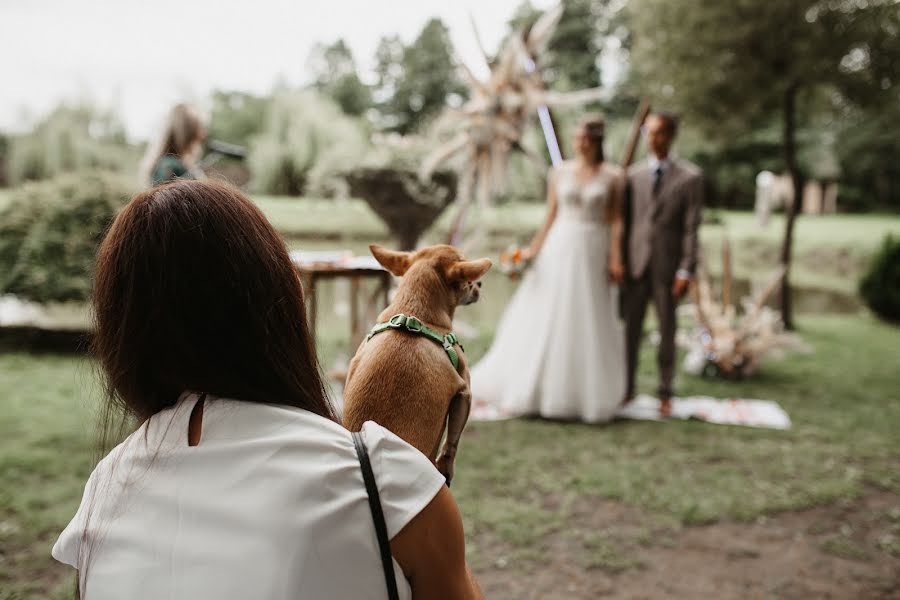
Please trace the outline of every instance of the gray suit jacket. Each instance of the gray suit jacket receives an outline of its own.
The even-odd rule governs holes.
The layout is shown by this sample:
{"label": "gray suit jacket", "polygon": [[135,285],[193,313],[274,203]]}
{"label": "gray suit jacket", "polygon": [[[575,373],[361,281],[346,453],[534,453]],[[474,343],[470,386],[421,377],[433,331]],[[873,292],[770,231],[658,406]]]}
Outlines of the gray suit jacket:
{"label": "gray suit jacket", "polygon": [[653,172],[647,161],[634,166],[628,172],[628,225],[626,249],[628,271],[632,278],[640,278],[650,267],[652,280],[668,285],[673,281],[677,272],[681,269],[693,274],[696,266],[698,253],[698,232],[703,202],[702,172],[697,166],[687,161],[673,159],[663,177],[659,192],[653,196]]}

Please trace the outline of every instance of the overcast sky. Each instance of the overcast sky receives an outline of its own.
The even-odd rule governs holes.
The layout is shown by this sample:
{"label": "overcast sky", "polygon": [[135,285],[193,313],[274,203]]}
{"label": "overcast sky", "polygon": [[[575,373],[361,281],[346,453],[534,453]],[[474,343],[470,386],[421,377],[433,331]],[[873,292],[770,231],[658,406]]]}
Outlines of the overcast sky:
{"label": "overcast sky", "polygon": [[[468,18],[472,13],[488,50],[494,52],[506,30],[507,21],[522,0],[255,0],[242,2],[213,0],[0,0],[0,130],[21,130],[61,100],[88,98],[103,106],[113,106],[124,119],[132,138],[143,138],[156,128],[170,105],[183,99],[202,103],[213,88],[266,93],[278,79],[294,85],[309,81],[304,67],[312,44],[344,38],[350,45],[365,78],[371,71],[375,48],[382,35],[397,34],[408,44],[431,16],[439,16],[449,28],[457,53],[476,73],[485,71]],[[553,0],[531,0],[536,7],[546,8],[554,4]]]}

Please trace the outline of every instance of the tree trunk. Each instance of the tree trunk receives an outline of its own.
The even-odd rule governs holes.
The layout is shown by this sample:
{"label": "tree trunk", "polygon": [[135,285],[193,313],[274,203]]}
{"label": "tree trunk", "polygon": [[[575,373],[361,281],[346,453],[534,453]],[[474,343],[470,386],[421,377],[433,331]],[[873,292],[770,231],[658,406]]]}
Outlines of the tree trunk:
{"label": "tree trunk", "polygon": [[795,132],[796,101],[797,89],[796,85],[792,85],[785,91],[784,104],[784,120],[783,139],[784,157],[786,170],[791,176],[794,193],[794,201],[787,207],[785,232],[781,252],[780,261],[784,268],[784,275],[781,286],[780,299],[782,318],[786,328],[790,331],[794,329],[793,311],[791,289],[789,277],[792,260],[793,236],[795,221],[802,204],[803,178],[799,170],[796,159]]}

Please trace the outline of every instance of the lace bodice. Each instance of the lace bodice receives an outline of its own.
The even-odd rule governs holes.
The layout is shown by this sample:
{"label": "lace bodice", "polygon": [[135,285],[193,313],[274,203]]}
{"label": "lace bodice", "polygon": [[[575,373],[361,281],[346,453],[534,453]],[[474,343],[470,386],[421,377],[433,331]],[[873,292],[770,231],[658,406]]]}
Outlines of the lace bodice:
{"label": "lace bodice", "polygon": [[607,205],[612,196],[614,185],[614,175],[607,170],[602,170],[595,176],[584,182],[578,182],[575,164],[567,163],[558,168],[556,175],[556,188],[559,217],[593,223],[603,224]]}

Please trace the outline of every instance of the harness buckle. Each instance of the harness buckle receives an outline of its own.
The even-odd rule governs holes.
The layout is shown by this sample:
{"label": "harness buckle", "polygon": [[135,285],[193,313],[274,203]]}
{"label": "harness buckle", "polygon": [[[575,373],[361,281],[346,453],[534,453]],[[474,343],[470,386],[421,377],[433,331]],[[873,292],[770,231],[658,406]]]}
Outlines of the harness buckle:
{"label": "harness buckle", "polygon": [[407,330],[414,333],[418,333],[422,331],[424,327],[424,325],[421,321],[414,317],[408,317],[406,320],[405,326]]}
{"label": "harness buckle", "polygon": [[388,324],[391,328],[395,328],[396,329],[404,327],[407,325],[408,319],[406,316],[401,313],[393,316],[389,319]]}

